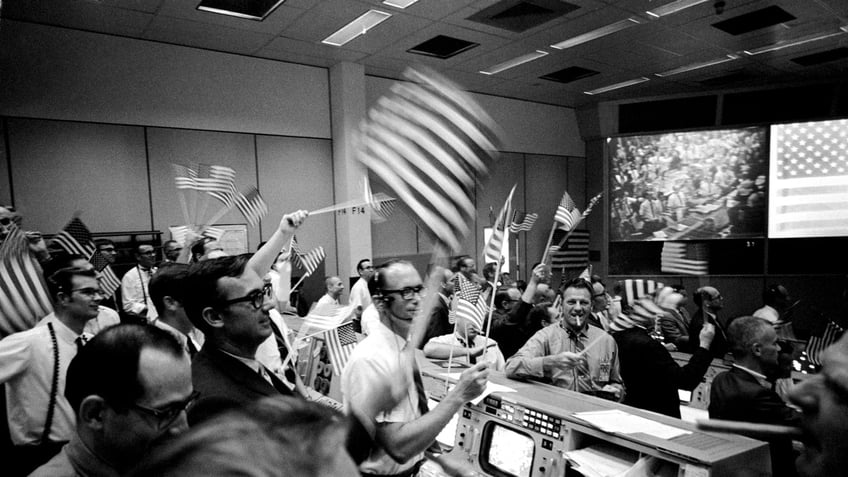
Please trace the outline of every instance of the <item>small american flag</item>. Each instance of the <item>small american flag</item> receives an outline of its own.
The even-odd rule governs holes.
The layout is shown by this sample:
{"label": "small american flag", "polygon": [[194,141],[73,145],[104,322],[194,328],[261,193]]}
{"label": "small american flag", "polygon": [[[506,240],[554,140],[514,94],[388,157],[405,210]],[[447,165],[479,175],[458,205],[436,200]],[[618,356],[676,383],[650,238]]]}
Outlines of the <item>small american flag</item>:
{"label": "small american flag", "polygon": [[354,307],[331,304],[317,305],[309,312],[299,330],[299,338],[306,334],[315,334],[331,330],[340,326],[346,318],[350,317],[353,313]]}
{"label": "small american flag", "polygon": [[98,273],[98,279],[103,295],[107,298],[111,297],[120,286],[121,284],[120,280],[111,268],[111,267],[108,261],[99,251],[95,251],[90,261],[94,266]]}
{"label": "small american flag", "polygon": [[516,210],[513,216],[509,229],[511,233],[518,233],[522,231],[530,231],[538,217],[537,213],[532,213],[528,214],[522,211]]}
{"label": "small american flag", "polygon": [[677,273],[687,275],[707,275],[709,266],[709,250],[707,244],[695,243],[673,242],[667,241],[663,243],[661,255],[661,271],[667,273]]}
{"label": "small american flag", "polygon": [[772,127],[771,140],[771,153],[769,209],[769,238],[784,238],[818,236],[840,236],[848,234],[848,119],[827,121],[776,125]]}
{"label": "small american flag", "polygon": [[358,343],[353,323],[349,322],[329,331],[324,334],[328,353],[331,362],[333,366],[334,374],[340,375],[347,363],[354,349]]}
{"label": "small american flag", "polygon": [[90,231],[78,217],[74,217],[64,228],[64,229],[54,236],[52,240],[65,251],[71,254],[81,255],[87,259],[91,257],[96,248],[93,241]]}
{"label": "small american flag", "polygon": [[197,171],[192,168],[191,167],[179,164],[172,164],[175,175],[175,184],[177,189],[184,190],[196,190],[198,185],[197,182]]}
{"label": "small american flag", "polygon": [[384,220],[391,216],[397,206],[397,199],[390,197],[383,193],[378,193],[374,195],[369,203],[373,212],[378,220]]}
{"label": "small american flag", "polygon": [[235,205],[251,226],[257,226],[262,218],[268,211],[268,207],[260,195],[258,190],[254,187],[247,188],[247,193],[240,193],[235,199]]}
{"label": "small american flag", "polygon": [[824,350],[837,341],[838,341],[845,330],[832,321],[829,320],[821,336],[811,336],[808,342],[805,350],[809,361],[816,366],[821,366],[821,356]]}
{"label": "small american flag", "polygon": [[515,189],[515,185],[511,191],[499,214],[496,222],[493,228],[492,233],[484,249],[484,259],[487,264],[493,262],[497,263],[502,256],[504,240],[506,239],[508,229],[506,222],[510,213],[511,206],[511,202]]}
{"label": "small american flag", "polygon": [[204,191],[221,202],[228,207],[232,207],[239,197],[236,193],[235,184],[235,170],[229,167],[216,165],[199,164],[197,170],[197,175],[195,182],[197,190]]}
{"label": "small american flag", "polygon": [[489,308],[481,298],[481,290],[480,286],[472,282],[459,273],[456,280],[457,290],[453,306],[449,314],[449,322],[453,324],[460,317],[465,318],[476,324],[479,329],[483,329],[483,325]]}
{"label": "small american flag", "polygon": [[629,307],[639,299],[645,296],[653,293],[663,287],[663,283],[652,280],[638,279],[626,279],[624,282],[624,297],[625,303],[622,305]]}
{"label": "small american flag", "polygon": [[311,275],[325,258],[325,252],[322,246],[319,246],[304,254],[294,253],[292,257],[293,262],[300,268],[304,269],[306,275]]}
{"label": "small american flag", "polygon": [[461,249],[461,239],[467,234],[475,212],[473,197],[475,181],[488,175],[489,166],[497,156],[498,144],[493,120],[467,95],[444,78],[433,72],[424,72],[410,68],[403,73],[408,82],[394,84],[387,95],[379,99],[362,125],[357,156],[360,162],[383,181],[408,208],[419,226],[447,249],[457,250]]}
{"label": "small american flag", "polygon": [[554,219],[556,222],[561,224],[560,228],[561,230],[570,231],[580,219],[581,214],[574,202],[566,191],[563,196],[560,203],[557,208]]}
{"label": "small american flag", "polygon": [[30,329],[43,317],[52,311],[52,304],[43,277],[43,272],[37,261],[30,255],[26,235],[13,223],[8,234],[0,246],[0,338],[13,333]]}
{"label": "small american flag", "polygon": [[589,262],[589,232],[582,230],[574,230],[571,234],[566,242],[562,247],[552,246],[550,250],[551,263],[552,269],[577,269],[586,267]]}

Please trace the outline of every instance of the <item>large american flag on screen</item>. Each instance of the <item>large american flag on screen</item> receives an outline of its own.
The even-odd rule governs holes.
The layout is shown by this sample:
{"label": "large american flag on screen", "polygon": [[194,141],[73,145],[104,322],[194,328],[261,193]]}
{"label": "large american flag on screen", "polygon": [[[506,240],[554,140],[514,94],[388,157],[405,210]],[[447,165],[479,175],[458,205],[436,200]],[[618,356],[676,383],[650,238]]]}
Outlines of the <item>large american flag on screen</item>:
{"label": "large american flag on screen", "polygon": [[777,125],[772,127],[771,140],[771,180],[769,206],[769,238],[848,235],[848,119],[828,121]]}

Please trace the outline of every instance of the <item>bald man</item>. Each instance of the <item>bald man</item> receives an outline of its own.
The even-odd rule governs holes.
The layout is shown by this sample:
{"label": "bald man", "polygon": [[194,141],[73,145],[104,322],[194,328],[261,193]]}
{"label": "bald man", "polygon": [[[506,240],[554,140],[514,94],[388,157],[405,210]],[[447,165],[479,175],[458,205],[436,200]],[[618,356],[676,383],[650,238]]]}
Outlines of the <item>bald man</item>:
{"label": "bald man", "polygon": [[316,304],[318,306],[328,304],[340,305],[339,299],[344,289],[344,286],[341,279],[336,276],[330,276],[325,279],[326,294],[321,297]]}

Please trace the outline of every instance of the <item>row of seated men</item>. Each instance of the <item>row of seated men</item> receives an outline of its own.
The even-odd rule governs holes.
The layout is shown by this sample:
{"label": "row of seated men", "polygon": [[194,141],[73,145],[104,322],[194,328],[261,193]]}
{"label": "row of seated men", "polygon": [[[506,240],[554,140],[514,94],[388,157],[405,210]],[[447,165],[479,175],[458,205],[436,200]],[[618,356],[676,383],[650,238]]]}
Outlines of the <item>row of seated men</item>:
{"label": "row of seated men", "polygon": [[[121,325],[85,331],[102,314],[100,286],[93,271],[84,267],[60,268],[49,279],[55,311],[33,329],[0,340],[0,381],[6,384],[8,422],[17,464],[33,466],[50,458],[34,475],[175,475],[224,472],[228,465],[269,466],[265,475],[278,475],[282,459],[298,465],[296,445],[310,442],[309,455],[334,454],[338,459],[308,459],[313,468],[297,471],[291,475],[353,475],[355,462],[361,475],[415,475],[436,436],[463,405],[483,391],[487,379],[489,348],[479,352],[487,357],[464,371],[457,384],[435,408],[427,410],[414,350],[421,345],[438,354],[441,343],[423,339],[432,320],[421,314],[423,282],[413,265],[402,261],[387,263],[369,277],[371,303],[362,310],[362,326],[369,334],[355,349],[341,376],[346,418],[303,402],[308,395],[297,375],[283,365],[287,351],[277,330],[275,292],[264,276],[306,214],[302,211],[286,215],[265,247],[252,256],[222,257],[186,266],[168,265],[152,276],[147,292],[158,315],[152,326]],[[697,335],[699,346],[689,364],[681,369],[671,359],[666,348],[649,336],[661,311],[649,298],[639,301],[607,323],[613,333],[589,324],[596,290],[586,279],[569,281],[551,304],[542,305],[554,325],[536,330],[505,362],[508,377],[540,379],[583,392],[597,392],[643,408],[677,413],[676,389],[695,386],[708,365],[716,327],[706,321]],[[847,429],[848,343],[844,339],[827,354],[822,374],[793,390],[790,398],[804,413],[793,414],[766,385],[777,351],[773,328],[759,318],[739,318],[729,326],[728,337],[742,377],[754,376],[758,387],[737,392],[742,400],[727,407],[738,411],[750,391],[765,393],[773,405],[805,424],[809,443],[799,463],[802,475],[838,475],[845,463],[844,446],[833,432]],[[518,306],[527,310],[546,275],[544,265],[535,267]],[[326,440],[317,441],[287,435],[307,421],[327,428]],[[432,454],[451,475],[470,475],[463,464]],[[527,327],[526,317],[506,313],[505,326]],[[268,342],[282,364],[269,363],[260,350]],[[466,322],[455,336],[467,342],[467,333],[483,331]],[[456,272],[474,275],[473,260],[462,260]],[[262,456],[250,446],[258,440],[266,450]],[[344,437],[348,453],[335,452]],[[745,420],[757,419],[750,411],[743,414]],[[376,318],[366,319],[372,305]],[[239,439],[252,432],[254,439]]]}

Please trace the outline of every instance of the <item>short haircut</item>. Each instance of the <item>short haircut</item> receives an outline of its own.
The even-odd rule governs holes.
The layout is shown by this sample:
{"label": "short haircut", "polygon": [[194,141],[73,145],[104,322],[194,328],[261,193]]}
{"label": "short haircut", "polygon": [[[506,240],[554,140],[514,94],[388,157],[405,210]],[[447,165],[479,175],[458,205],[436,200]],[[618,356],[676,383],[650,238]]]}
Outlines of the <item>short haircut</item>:
{"label": "short haircut", "polygon": [[172,244],[177,244],[179,243],[175,240],[168,240],[164,242],[162,246],[163,249],[169,245]]}
{"label": "short haircut", "polygon": [[382,296],[382,290],[387,289],[386,277],[389,269],[396,265],[403,264],[413,266],[411,262],[404,260],[393,259],[384,263],[377,267],[374,274],[368,284],[370,292],[372,296]]}
{"label": "short haircut", "polygon": [[494,300],[494,304],[495,308],[502,308],[503,302],[510,299],[509,290],[512,288],[508,287],[502,287],[497,290]]}
{"label": "short haircut", "polygon": [[161,266],[151,278],[148,285],[148,292],[155,308],[160,317],[164,312],[164,297],[169,296],[175,300],[182,304],[184,300],[185,286],[189,268],[187,264],[180,264],[171,263]]}
{"label": "short haircut", "polygon": [[786,289],[782,285],[776,284],[772,284],[764,290],[763,295],[763,301],[765,305],[773,306],[778,304],[783,301],[787,298],[788,293],[789,292],[785,293]]}
{"label": "short haircut", "polygon": [[371,259],[366,258],[361,260],[357,263],[357,272],[359,272],[363,270],[363,264],[366,262],[371,262]]}
{"label": "short haircut", "polygon": [[96,278],[96,274],[94,270],[89,270],[73,267],[65,267],[67,268],[62,268],[51,274],[47,279],[47,283],[51,296],[55,299],[60,292],[65,293],[69,293],[73,288],[73,277],[80,276]]}
{"label": "short haircut", "polygon": [[456,260],[454,269],[452,271],[456,272],[460,270],[461,267],[462,269],[463,263],[464,261],[471,258],[470,256],[466,255],[460,255]]}
{"label": "short haircut", "polygon": [[59,270],[65,268],[72,268],[75,261],[80,260],[87,260],[81,255],[68,253],[64,251],[58,251],[51,254],[51,258],[44,266],[44,274],[45,278],[48,278]]}
{"label": "short haircut", "polygon": [[218,306],[223,299],[218,288],[218,279],[225,277],[239,277],[244,273],[251,254],[244,254],[235,256],[228,256],[196,263],[190,266],[186,282],[183,305],[189,319],[196,328],[205,333],[210,331],[202,316],[203,308]]}
{"label": "short haircut", "polygon": [[153,326],[132,324],[120,324],[105,329],[96,334],[77,354],[70,363],[67,373],[65,392],[65,396],[76,414],[82,402],[87,396],[96,395],[101,397],[117,410],[124,411],[145,394],[145,390],[139,381],[138,370],[142,349],[151,348],[163,351],[177,358],[183,357],[185,352],[177,339],[169,332]]}
{"label": "short haircut", "polygon": [[206,243],[213,241],[213,239],[208,237],[203,237],[197,241],[192,245],[190,251],[194,260],[198,256],[203,256],[205,253],[205,247]]}
{"label": "short haircut", "polygon": [[103,238],[99,238],[101,239],[96,239],[94,242],[97,249],[99,251],[101,247],[109,245],[114,246],[115,246],[115,244],[112,240]]}
{"label": "short haircut", "polygon": [[583,289],[588,292],[590,297],[594,296],[594,291],[591,284],[584,279],[580,278],[574,278],[562,285],[561,289],[563,295],[568,288],[572,288]]}
{"label": "short haircut", "polygon": [[259,400],[246,408],[230,411],[198,424],[165,446],[159,447],[135,468],[131,476],[204,477],[211,475],[247,475],[260,476],[293,475],[308,477],[343,477],[330,473],[334,460],[343,449],[349,428],[348,418],[326,406],[293,397],[278,397]]}
{"label": "short haircut", "polygon": [[489,279],[495,279],[495,278],[497,263],[493,262],[486,264],[483,269],[483,274],[484,278]]}
{"label": "short haircut", "polygon": [[764,331],[772,326],[769,322],[761,318],[757,318],[752,316],[744,316],[733,319],[728,326],[728,337],[732,354],[737,359],[745,356],[750,353],[750,346],[754,343],[758,341]]}
{"label": "short haircut", "polygon": [[604,282],[602,278],[598,275],[594,274],[590,276],[590,283],[594,284],[597,283],[605,287],[606,287]]}
{"label": "short haircut", "polygon": [[325,284],[325,289],[329,289],[329,287],[333,279],[339,279],[341,282],[341,280],[339,277],[335,276],[329,276],[327,277],[326,277],[324,282]]}

